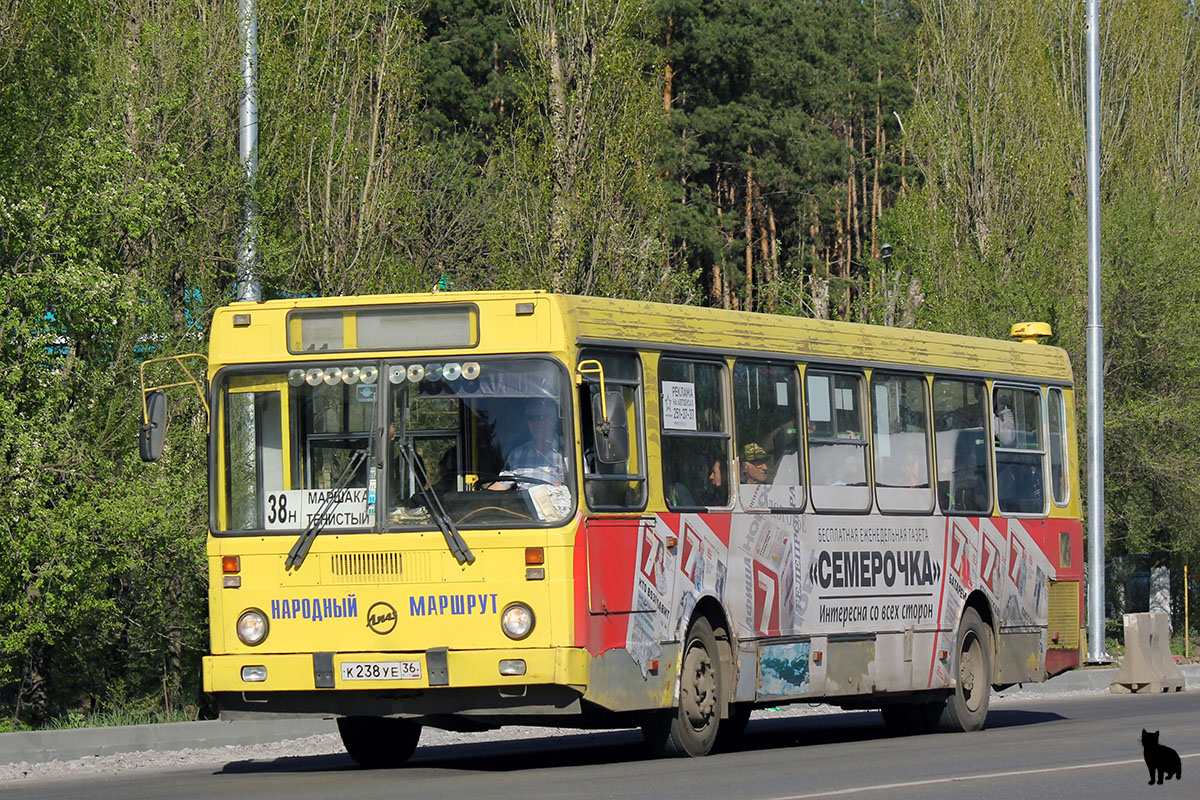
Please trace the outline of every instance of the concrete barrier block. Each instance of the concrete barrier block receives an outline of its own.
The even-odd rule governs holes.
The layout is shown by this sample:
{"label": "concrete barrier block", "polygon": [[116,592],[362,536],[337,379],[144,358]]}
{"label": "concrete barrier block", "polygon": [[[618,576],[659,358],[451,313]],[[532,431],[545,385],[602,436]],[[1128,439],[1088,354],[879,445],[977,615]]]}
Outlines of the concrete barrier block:
{"label": "concrete barrier block", "polygon": [[1185,682],[1183,675],[1175,664],[1169,650],[1169,622],[1166,613],[1138,613],[1124,615],[1125,641],[1125,656],[1115,678],[1109,687],[1111,693],[1157,693],[1183,690]]}

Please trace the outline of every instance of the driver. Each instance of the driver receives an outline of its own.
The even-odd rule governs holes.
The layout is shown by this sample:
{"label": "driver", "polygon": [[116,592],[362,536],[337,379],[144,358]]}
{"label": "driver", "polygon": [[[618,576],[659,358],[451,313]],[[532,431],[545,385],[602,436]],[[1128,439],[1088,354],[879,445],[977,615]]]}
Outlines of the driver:
{"label": "driver", "polygon": [[[561,448],[559,434],[560,429],[556,403],[548,399],[534,398],[527,402],[522,413],[530,435],[529,439],[515,448],[508,456],[505,470],[497,481],[490,485],[489,489],[508,490],[523,483],[527,485],[541,483],[562,486],[566,478],[566,461]],[[531,479],[523,482],[522,478]]]}

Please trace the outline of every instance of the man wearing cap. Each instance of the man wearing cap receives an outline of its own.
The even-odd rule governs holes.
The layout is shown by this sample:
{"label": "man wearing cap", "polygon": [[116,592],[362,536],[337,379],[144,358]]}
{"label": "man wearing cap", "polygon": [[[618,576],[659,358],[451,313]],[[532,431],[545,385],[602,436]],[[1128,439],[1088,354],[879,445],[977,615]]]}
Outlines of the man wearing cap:
{"label": "man wearing cap", "polygon": [[742,467],[742,483],[756,485],[766,484],[769,467],[770,455],[761,445],[752,442],[745,445],[743,450]]}

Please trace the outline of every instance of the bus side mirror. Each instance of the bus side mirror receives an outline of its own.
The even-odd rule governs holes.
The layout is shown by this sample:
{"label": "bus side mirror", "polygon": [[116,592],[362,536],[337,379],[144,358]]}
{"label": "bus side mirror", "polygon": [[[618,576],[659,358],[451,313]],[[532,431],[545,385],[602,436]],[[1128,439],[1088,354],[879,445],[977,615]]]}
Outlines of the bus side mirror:
{"label": "bus side mirror", "polygon": [[[594,393],[591,398],[595,445],[597,458],[600,462],[609,464],[625,462],[629,456],[628,425],[623,396],[619,391],[607,392],[603,403],[601,393]],[[604,406],[608,406],[609,420],[604,418]]]}
{"label": "bus side mirror", "polygon": [[145,462],[156,462],[161,458],[166,430],[166,405],[165,392],[161,390],[147,392],[144,399],[145,406],[143,423],[140,427],[138,436],[140,457]]}

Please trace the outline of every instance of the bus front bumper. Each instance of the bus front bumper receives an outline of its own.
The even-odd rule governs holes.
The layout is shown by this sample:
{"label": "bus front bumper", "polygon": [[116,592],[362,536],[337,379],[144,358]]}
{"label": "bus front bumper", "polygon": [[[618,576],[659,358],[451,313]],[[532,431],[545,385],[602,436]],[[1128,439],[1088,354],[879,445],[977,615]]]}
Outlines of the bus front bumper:
{"label": "bus front bumper", "polygon": [[427,690],[495,687],[516,689],[533,685],[558,685],[582,692],[588,683],[590,657],[583,648],[539,648],[472,650],[448,650],[444,648],[418,652],[372,652],[272,654],[250,653],[206,656],[203,660],[203,690],[214,694],[237,693],[268,695],[279,692],[332,691],[400,693]]}

